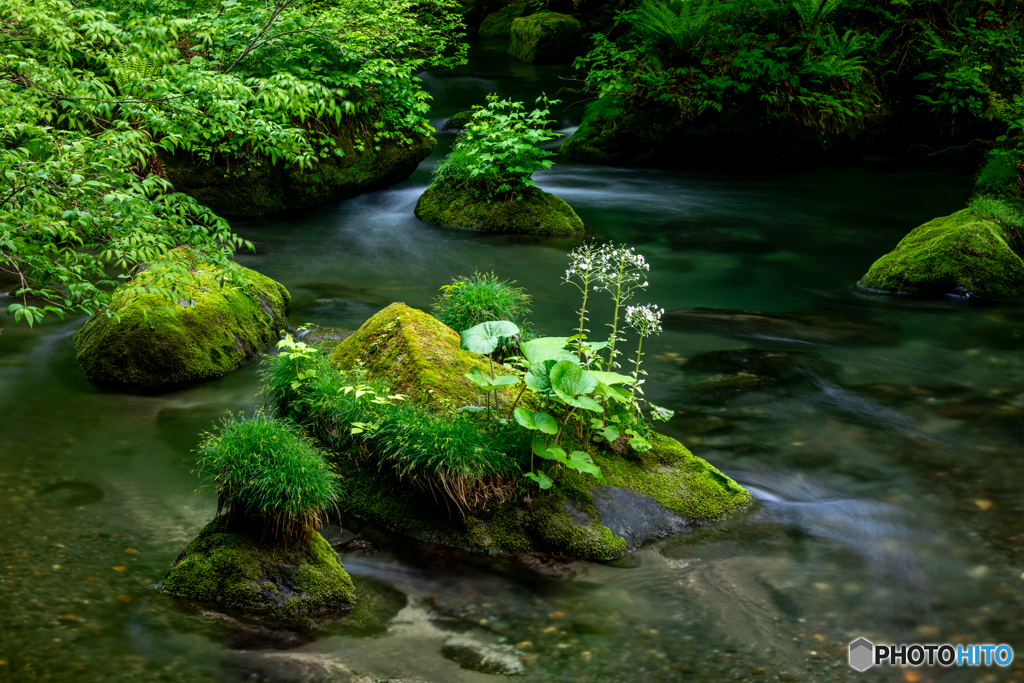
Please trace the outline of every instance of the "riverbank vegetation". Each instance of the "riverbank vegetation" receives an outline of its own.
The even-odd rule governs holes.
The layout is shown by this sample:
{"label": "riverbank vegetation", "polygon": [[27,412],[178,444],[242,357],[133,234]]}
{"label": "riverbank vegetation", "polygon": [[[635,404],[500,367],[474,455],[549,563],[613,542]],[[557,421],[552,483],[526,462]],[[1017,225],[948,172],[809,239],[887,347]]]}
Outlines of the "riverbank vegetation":
{"label": "riverbank vegetation", "polygon": [[[405,1],[345,0],[325,4],[286,0],[253,6],[237,2],[91,2],[3,0],[0,4],[0,153],[6,188],[0,199],[0,267],[16,278],[14,316],[31,324],[52,313],[102,308],[125,273],[185,243],[234,276],[228,257],[244,243],[232,234],[227,223],[167,179],[175,154],[214,164],[226,178],[243,167],[284,165],[306,172],[345,154],[413,143],[413,137],[429,133],[427,98],[414,74],[426,67],[462,63],[466,51],[454,0]],[[190,278],[187,269],[168,270],[159,283],[126,286],[172,299],[182,298]]]}

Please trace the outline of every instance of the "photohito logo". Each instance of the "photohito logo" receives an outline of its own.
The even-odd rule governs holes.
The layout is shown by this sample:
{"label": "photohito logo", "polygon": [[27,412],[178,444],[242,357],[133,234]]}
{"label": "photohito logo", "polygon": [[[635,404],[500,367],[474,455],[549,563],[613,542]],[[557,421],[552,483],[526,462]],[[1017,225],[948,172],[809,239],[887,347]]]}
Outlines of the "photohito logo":
{"label": "photohito logo", "polygon": [[962,645],[943,644],[877,645],[862,637],[849,643],[849,665],[854,669],[862,672],[873,666],[884,664],[917,666],[938,664],[945,667],[958,666],[993,666],[1007,667],[1013,662],[1014,652],[1010,646],[1004,644]]}

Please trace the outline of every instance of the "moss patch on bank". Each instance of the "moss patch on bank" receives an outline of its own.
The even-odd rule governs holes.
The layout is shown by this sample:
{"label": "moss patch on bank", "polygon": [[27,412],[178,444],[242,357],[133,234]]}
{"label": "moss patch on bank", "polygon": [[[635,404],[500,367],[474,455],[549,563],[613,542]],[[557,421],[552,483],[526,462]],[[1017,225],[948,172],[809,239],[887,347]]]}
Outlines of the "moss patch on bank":
{"label": "moss patch on bank", "polygon": [[436,142],[431,136],[415,135],[411,145],[389,140],[374,142],[371,136],[362,136],[348,131],[332,137],[334,144],[344,155],[329,157],[304,170],[287,166],[282,162],[274,163],[262,156],[223,158],[211,162],[182,151],[163,157],[166,171],[176,190],[185,193],[219,214],[227,216],[258,216],[281,210],[313,207],[350,198],[363,193],[388,187],[408,178],[420,162],[430,154]]}
{"label": "moss patch on bank", "polygon": [[[259,353],[286,325],[286,312],[290,297],[284,286],[252,270],[243,268],[237,283],[221,282],[222,269],[208,264],[196,263],[191,266],[198,283],[189,289],[191,297],[188,301],[168,302],[151,295],[134,297],[123,290],[116,291],[107,309],[94,314],[75,335],[79,363],[92,381],[154,388],[221,376]],[[146,282],[152,276],[146,271],[136,276],[136,281]]]}
{"label": "moss patch on bank", "polygon": [[582,29],[579,22],[573,16],[547,11],[515,19],[511,24],[509,54],[534,64],[553,64],[569,62],[580,53]]}
{"label": "moss patch on bank", "polygon": [[948,216],[937,218],[911,231],[893,251],[877,260],[859,284],[870,289],[909,294],[928,295],[952,294],[982,299],[997,299],[1024,296],[1024,262],[1011,247],[1005,229],[993,222],[982,219],[966,209]]}
{"label": "moss patch on bank", "polygon": [[567,203],[554,195],[534,187],[526,189],[521,199],[497,200],[488,201],[469,190],[454,188],[444,183],[435,182],[420,197],[415,208],[415,215],[422,220],[432,221],[449,226],[491,232],[549,235],[571,235],[584,233],[583,222]]}
{"label": "moss patch on bank", "polygon": [[326,615],[347,612],[355,604],[355,590],[351,579],[342,566],[337,554],[318,533],[302,541],[285,544],[258,542],[244,535],[225,530],[217,519],[204,528],[177,559],[159,586],[164,593],[205,602],[213,602],[250,612],[270,614],[285,617]]}

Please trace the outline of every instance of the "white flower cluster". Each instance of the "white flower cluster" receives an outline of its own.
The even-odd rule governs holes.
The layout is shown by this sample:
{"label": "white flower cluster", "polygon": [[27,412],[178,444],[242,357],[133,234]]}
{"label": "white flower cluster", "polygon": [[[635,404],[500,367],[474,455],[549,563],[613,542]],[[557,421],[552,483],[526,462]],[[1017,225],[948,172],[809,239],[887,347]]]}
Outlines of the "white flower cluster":
{"label": "white flower cluster", "polygon": [[565,272],[565,281],[569,282],[573,277],[579,277],[585,281],[593,277],[600,272],[601,254],[604,248],[597,249],[593,243],[586,243],[569,252],[570,266]]}
{"label": "white flower cluster", "polygon": [[644,273],[650,269],[645,257],[630,247],[616,247],[612,244],[603,244],[599,246],[588,242],[570,252],[570,266],[565,272],[565,280],[569,281],[574,277],[599,282],[600,286],[593,286],[595,292],[602,288],[609,290],[628,290],[638,287],[645,287],[649,284]]}
{"label": "white flower cluster", "polygon": [[651,304],[636,306],[628,306],[626,310],[626,322],[642,337],[646,337],[658,332],[662,332],[661,322],[661,318],[664,313],[664,309]]}

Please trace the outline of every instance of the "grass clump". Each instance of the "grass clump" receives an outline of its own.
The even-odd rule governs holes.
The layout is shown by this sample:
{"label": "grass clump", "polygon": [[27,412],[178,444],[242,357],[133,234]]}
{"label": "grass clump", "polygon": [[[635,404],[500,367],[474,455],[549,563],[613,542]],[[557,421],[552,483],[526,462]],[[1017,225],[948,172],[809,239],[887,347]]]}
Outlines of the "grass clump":
{"label": "grass clump", "polygon": [[315,438],[335,451],[348,453],[358,461],[364,462],[446,502],[451,502],[462,515],[471,508],[502,502],[514,494],[522,471],[521,455],[527,451],[527,438],[515,426],[498,424],[482,426],[465,414],[436,414],[392,391],[390,383],[380,379],[369,379],[359,366],[346,371],[336,369],[325,354],[310,346],[311,350],[298,363],[285,352],[269,358],[264,376],[264,390],[281,413],[301,422]]}
{"label": "grass clump", "polygon": [[218,489],[218,513],[223,523],[229,527],[277,540],[292,540],[304,538],[318,528],[327,509],[333,506],[338,496],[337,477],[319,449],[291,422],[258,412],[251,417],[229,417],[224,419],[218,432],[206,434],[198,450],[198,474]]}
{"label": "grass clump", "polygon": [[527,341],[535,336],[527,318],[531,312],[531,298],[523,287],[515,287],[515,281],[501,280],[493,273],[474,272],[471,276],[461,276],[454,279],[452,283],[441,288],[442,294],[433,302],[432,311],[435,317],[447,326],[460,333],[484,322],[507,320],[517,324],[521,332],[518,338],[503,338],[497,350],[498,356],[503,357],[515,354],[518,350],[518,340]]}

